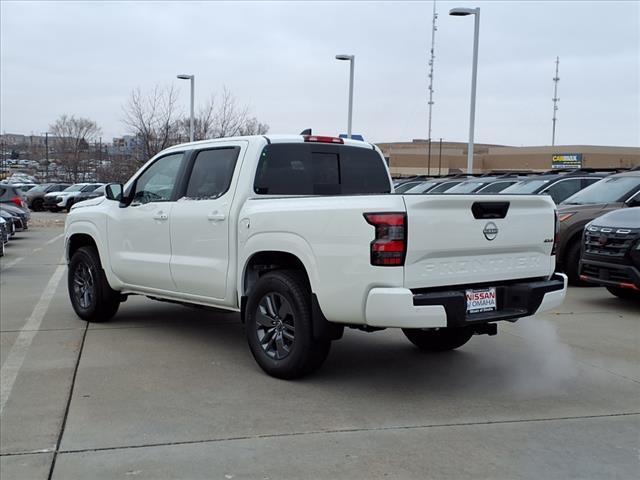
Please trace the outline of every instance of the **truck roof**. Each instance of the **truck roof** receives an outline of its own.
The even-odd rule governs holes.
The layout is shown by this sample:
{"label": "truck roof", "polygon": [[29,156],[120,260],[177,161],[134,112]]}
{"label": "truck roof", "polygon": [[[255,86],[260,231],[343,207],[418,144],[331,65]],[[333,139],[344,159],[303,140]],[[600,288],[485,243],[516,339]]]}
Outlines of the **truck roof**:
{"label": "truck roof", "polygon": [[[258,135],[244,136],[226,137],[179,144],[168,148],[164,151],[166,151],[188,147],[204,147],[218,143],[241,140],[252,142],[257,141],[271,143],[305,143],[305,137],[323,139],[340,139],[334,144],[341,144],[369,149],[376,148],[370,143],[352,139],[321,135],[297,135],[275,134],[269,134],[265,135]],[[333,143],[332,141],[320,141],[317,143]]]}

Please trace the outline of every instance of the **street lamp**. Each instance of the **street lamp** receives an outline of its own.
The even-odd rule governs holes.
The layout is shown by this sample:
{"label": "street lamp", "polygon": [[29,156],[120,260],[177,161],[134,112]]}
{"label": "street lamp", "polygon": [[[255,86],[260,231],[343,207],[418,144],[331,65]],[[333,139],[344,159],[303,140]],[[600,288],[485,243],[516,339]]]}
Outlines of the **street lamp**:
{"label": "street lamp", "polygon": [[478,59],[479,28],[480,16],[480,8],[455,8],[450,10],[449,15],[454,16],[462,16],[475,15],[474,39],[473,52],[472,79],[471,90],[470,113],[469,136],[467,166],[467,173],[472,173],[473,169],[474,128],[475,116],[476,90],[477,71]]}
{"label": "street lamp", "polygon": [[352,138],[352,121],[353,99],[354,73],[354,69],[355,55],[350,55],[342,54],[334,56],[338,60],[346,60],[350,61],[350,73],[349,94],[348,117],[348,129],[347,134],[348,138]]}
{"label": "street lamp", "polygon": [[177,79],[190,80],[190,142],[194,142],[194,86],[195,76],[193,75],[179,74],[181,75],[177,75]]}

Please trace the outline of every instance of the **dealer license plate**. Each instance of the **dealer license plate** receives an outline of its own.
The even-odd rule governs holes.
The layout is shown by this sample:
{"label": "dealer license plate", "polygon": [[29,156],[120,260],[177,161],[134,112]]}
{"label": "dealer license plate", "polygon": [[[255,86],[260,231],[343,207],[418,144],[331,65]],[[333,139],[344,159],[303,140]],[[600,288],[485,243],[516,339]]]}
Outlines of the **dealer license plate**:
{"label": "dealer license plate", "polygon": [[466,290],[467,310],[469,314],[493,311],[497,310],[497,301],[496,303],[497,296],[495,287],[489,287],[491,288]]}

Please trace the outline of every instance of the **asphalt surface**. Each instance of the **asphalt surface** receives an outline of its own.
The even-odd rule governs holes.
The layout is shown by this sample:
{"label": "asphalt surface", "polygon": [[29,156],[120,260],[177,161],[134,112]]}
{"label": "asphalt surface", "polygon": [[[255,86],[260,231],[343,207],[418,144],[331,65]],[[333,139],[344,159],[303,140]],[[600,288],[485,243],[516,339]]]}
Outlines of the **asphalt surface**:
{"label": "asphalt surface", "polygon": [[318,374],[296,382],[279,381],[263,374],[250,356],[237,315],[212,313],[132,296],[109,323],[88,325],[74,315],[67,298],[61,226],[44,222],[12,240],[0,265],[0,479],[265,479],[332,478],[567,479],[637,478],[640,467],[640,307],[614,298],[602,288],[570,289],[566,304],[551,314],[501,326],[497,337],[478,336],[458,351],[435,355],[421,354],[396,330],[369,333],[347,330]]}

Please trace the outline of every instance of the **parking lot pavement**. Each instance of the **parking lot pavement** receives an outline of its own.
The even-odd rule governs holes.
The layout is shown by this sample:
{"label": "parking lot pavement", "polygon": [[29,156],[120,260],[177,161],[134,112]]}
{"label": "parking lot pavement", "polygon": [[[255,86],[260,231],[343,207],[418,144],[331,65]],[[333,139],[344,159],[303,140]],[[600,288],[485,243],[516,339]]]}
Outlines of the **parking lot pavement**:
{"label": "parking lot pavement", "polygon": [[[640,464],[638,458],[640,419],[640,313],[638,306],[622,302],[600,288],[570,289],[566,303],[554,313],[501,326],[497,337],[478,336],[461,350],[433,356],[420,353],[396,330],[368,333],[347,330],[319,374],[291,383],[263,375],[250,356],[237,314],[221,314],[131,297],[111,322],[89,326],[75,317],[67,301],[64,275],[58,278],[62,252],[61,227],[51,226],[26,231],[10,248],[24,259],[7,269],[4,258],[1,264],[1,354],[3,388],[9,373],[17,371],[1,415],[0,476],[4,478],[54,479],[119,478],[260,478],[492,478],[636,478]],[[38,325],[31,335],[24,327]]]}

